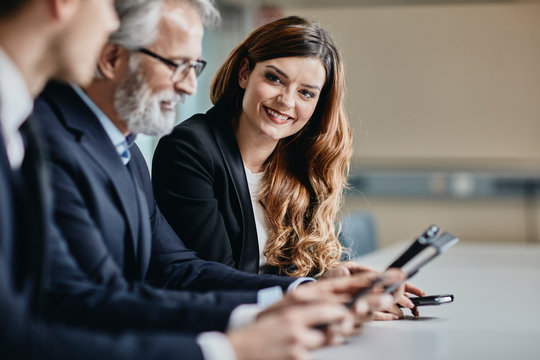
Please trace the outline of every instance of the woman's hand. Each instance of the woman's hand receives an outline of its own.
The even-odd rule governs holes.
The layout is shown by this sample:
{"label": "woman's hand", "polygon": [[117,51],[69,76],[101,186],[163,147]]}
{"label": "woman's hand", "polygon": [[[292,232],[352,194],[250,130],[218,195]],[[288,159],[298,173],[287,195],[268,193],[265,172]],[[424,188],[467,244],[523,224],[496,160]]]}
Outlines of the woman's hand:
{"label": "woman's hand", "polygon": [[[380,311],[375,311],[372,315],[372,320],[381,320],[385,321],[390,320],[395,320],[405,317],[401,309],[397,304],[401,305],[404,308],[409,308],[415,317],[419,316],[418,308],[414,306],[412,302],[406,294],[410,294],[418,296],[424,296],[425,292],[416,286],[408,282],[407,282],[394,292],[394,296],[395,302],[391,305]],[[320,279],[327,279],[352,276],[356,274],[366,273],[374,273],[375,270],[367,266],[358,264],[351,261],[347,261],[326,272]]]}
{"label": "woman's hand", "polygon": [[397,306],[397,304],[401,305],[403,308],[407,308],[411,310],[412,314],[416,317],[418,317],[419,313],[418,309],[412,302],[406,294],[410,294],[418,296],[424,296],[425,292],[411,283],[408,282],[403,285],[396,292],[396,303],[392,304],[390,307],[386,308],[382,311],[375,312],[373,318],[375,320],[380,320],[384,321],[389,320],[396,320],[404,317],[402,310]]}

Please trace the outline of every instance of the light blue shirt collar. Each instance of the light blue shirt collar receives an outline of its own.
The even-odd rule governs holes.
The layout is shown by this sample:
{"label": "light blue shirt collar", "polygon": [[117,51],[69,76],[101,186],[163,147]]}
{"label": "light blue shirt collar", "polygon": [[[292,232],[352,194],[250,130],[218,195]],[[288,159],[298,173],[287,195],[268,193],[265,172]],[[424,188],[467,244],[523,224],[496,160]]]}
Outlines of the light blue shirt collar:
{"label": "light blue shirt collar", "polygon": [[92,100],[88,96],[79,86],[72,84],[71,86],[80,97],[96,116],[102,126],[109,137],[112,143],[115,147],[124,165],[128,163],[131,157],[129,149],[129,145],[124,136],[114,124]]}

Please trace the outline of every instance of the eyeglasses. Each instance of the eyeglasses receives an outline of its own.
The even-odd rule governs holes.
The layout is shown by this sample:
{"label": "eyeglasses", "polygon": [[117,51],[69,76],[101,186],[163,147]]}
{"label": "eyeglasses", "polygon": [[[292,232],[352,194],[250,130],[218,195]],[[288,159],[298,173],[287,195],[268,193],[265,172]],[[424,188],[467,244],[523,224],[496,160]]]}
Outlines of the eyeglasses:
{"label": "eyeglasses", "polygon": [[154,58],[160,61],[165,64],[174,68],[171,78],[172,82],[177,82],[182,80],[188,75],[191,68],[193,68],[196,76],[198,77],[202,72],[206,65],[206,61],[199,59],[192,62],[186,60],[179,63],[173,61],[165,58],[145,48],[141,48],[136,51],[144,54]]}

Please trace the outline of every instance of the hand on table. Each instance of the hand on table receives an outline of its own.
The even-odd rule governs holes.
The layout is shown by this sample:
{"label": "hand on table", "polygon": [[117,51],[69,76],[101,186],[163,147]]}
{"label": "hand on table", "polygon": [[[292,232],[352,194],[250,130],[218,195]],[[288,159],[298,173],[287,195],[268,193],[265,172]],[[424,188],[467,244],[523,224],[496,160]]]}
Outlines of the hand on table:
{"label": "hand on table", "polygon": [[415,317],[419,317],[419,313],[418,309],[412,302],[406,294],[412,294],[418,296],[424,296],[425,292],[411,283],[407,282],[399,288],[396,292],[396,302],[387,308],[382,311],[378,311],[374,313],[373,320],[396,320],[404,317],[402,310],[396,305],[398,304],[405,308],[410,309],[412,313]]}
{"label": "hand on table", "polygon": [[[415,318],[419,316],[419,311],[405,294],[412,294],[418,296],[426,295],[424,291],[410,283],[407,282],[397,290],[398,297],[396,297],[396,302],[386,308],[382,311],[377,311],[373,313],[373,320],[396,320],[404,317],[402,310],[396,305],[399,304],[403,307],[410,309]],[[361,265],[351,261],[347,261],[326,272],[320,279],[327,279],[352,276],[356,274],[367,273],[372,273],[376,271],[368,266]]]}

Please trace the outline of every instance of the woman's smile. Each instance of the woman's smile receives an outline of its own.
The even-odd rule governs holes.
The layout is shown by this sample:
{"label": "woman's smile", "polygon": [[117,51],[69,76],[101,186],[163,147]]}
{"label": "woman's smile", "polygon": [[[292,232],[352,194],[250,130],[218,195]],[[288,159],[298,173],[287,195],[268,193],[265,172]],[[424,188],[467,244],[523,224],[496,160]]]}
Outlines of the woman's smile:
{"label": "woman's smile", "polygon": [[265,106],[263,106],[264,109],[269,118],[275,123],[279,124],[280,125],[288,123],[288,122],[293,119],[287,115],[277,111]]}

